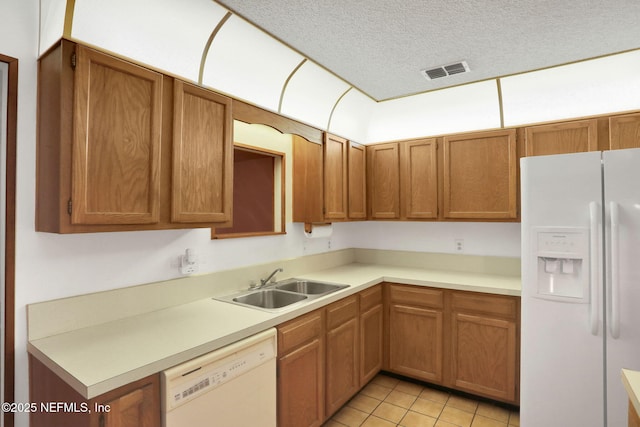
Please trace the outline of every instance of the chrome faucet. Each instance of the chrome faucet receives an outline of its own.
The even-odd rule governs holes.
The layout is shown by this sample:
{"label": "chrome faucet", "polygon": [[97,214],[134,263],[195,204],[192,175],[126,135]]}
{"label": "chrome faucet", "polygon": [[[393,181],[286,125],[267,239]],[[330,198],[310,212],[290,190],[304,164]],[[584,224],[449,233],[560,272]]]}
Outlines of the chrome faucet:
{"label": "chrome faucet", "polygon": [[278,268],[272,272],[266,279],[260,279],[260,286],[258,286],[258,289],[263,287],[267,285],[278,272],[283,272],[283,270],[282,268]]}

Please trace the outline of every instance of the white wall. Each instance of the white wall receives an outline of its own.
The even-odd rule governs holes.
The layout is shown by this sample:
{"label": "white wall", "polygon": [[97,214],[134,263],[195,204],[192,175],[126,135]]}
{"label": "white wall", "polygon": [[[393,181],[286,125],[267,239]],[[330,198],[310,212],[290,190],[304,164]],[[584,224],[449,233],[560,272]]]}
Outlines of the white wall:
{"label": "white wall", "polygon": [[[36,62],[38,23],[38,0],[13,1],[9,0],[0,0],[0,15],[2,22],[0,26],[0,53],[19,59],[19,68],[17,146],[18,169],[17,184],[18,188],[16,262],[16,357],[16,401],[28,402],[27,386],[26,324],[25,303],[38,290],[31,288],[27,270],[36,270],[38,265],[37,258],[32,265],[25,265],[25,259],[33,247],[22,239],[29,235],[33,235],[35,168],[35,128]],[[27,426],[27,414],[16,414],[17,426]]]}
{"label": "white wall", "polygon": [[[469,255],[477,255],[511,257],[520,257],[520,223],[434,222],[401,222],[369,221],[334,225],[335,231],[353,247],[373,249],[385,249],[424,252],[448,253],[459,253]],[[454,241],[458,239],[462,239],[464,244],[464,251],[456,252]]]}

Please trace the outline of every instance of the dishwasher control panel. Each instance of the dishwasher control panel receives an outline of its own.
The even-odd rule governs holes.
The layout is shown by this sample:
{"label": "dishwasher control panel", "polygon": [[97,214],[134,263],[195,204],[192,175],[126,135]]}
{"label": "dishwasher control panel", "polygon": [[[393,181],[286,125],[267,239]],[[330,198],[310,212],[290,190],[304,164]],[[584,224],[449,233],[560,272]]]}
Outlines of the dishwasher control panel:
{"label": "dishwasher control panel", "polygon": [[165,411],[169,411],[190,401],[263,364],[276,357],[276,348],[275,339],[270,339],[225,355],[225,348],[197,358],[179,366],[163,372],[164,399]]}

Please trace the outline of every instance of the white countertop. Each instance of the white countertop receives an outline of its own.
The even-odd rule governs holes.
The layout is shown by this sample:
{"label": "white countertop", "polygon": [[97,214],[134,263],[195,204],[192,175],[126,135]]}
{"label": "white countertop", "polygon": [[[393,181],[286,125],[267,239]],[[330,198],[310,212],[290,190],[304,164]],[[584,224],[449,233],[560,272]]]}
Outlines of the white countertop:
{"label": "white countertop", "polygon": [[629,399],[636,411],[636,413],[640,414],[640,372],[626,369],[622,369],[622,380],[629,397]]}
{"label": "white countertop", "polygon": [[384,281],[425,286],[519,296],[521,286],[520,277],[442,271],[367,264],[351,264],[299,276],[304,279],[351,285],[350,287],[308,303],[273,313],[223,302],[208,298],[193,302],[30,341],[27,350],[52,370],[82,395],[89,399],[136,380],[161,371],[259,332]]}

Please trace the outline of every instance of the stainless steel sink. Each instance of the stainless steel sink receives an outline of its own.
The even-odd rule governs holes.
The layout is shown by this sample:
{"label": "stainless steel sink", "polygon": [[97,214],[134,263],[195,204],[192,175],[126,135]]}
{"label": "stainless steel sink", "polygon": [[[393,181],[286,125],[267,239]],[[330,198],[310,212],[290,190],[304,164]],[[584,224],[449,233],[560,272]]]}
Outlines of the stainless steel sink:
{"label": "stainless steel sink", "polygon": [[348,287],[350,285],[343,285],[328,283],[310,281],[298,279],[287,279],[287,280],[273,284],[263,288],[251,290],[214,298],[218,300],[263,310],[274,312],[280,311],[298,303],[303,304]]}
{"label": "stainless steel sink", "polygon": [[262,290],[257,290],[241,296],[236,297],[232,299],[235,302],[242,304],[269,309],[278,309],[301,301],[307,299],[306,295],[282,291],[275,289],[266,289]]}
{"label": "stainless steel sink", "polygon": [[294,280],[275,285],[274,288],[279,290],[283,290],[308,295],[316,295],[327,294],[348,287],[348,285],[341,285],[301,280]]}

